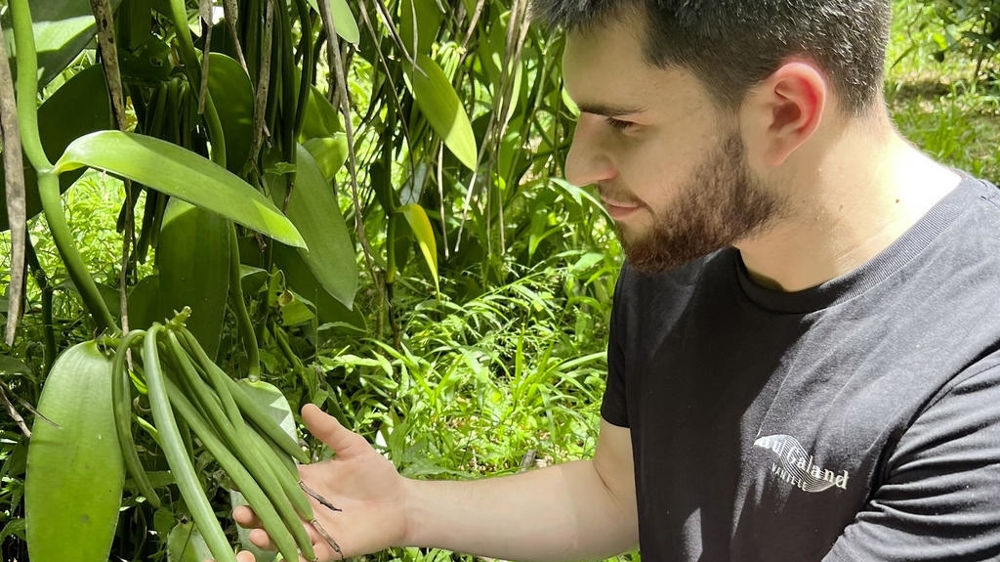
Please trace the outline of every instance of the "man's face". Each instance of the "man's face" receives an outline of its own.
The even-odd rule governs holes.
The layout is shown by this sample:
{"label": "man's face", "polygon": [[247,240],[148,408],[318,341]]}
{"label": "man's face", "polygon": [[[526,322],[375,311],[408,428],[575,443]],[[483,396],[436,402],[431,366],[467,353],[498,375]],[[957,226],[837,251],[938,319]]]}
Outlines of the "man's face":
{"label": "man's face", "polygon": [[613,219],[631,265],[641,271],[654,274],[736,243],[761,229],[782,213],[783,201],[763,186],[748,166],[744,144],[736,124],[736,117],[716,110],[702,84],[687,70],[654,68],[644,61],[638,36],[642,27],[628,22],[619,22],[582,33],[570,33],[563,61],[566,88],[582,110],[566,165],[567,180],[577,185],[594,184]]}

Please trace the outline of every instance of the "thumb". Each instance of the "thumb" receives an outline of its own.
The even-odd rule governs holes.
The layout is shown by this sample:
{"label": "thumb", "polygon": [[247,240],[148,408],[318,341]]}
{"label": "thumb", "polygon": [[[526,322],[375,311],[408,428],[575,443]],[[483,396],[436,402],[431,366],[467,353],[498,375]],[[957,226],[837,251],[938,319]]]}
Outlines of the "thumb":
{"label": "thumb", "polygon": [[339,423],[334,417],[327,414],[313,404],[306,404],[301,411],[303,421],[310,432],[328,446],[341,458],[355,456],[372,447],[362,436],[352,432]]}

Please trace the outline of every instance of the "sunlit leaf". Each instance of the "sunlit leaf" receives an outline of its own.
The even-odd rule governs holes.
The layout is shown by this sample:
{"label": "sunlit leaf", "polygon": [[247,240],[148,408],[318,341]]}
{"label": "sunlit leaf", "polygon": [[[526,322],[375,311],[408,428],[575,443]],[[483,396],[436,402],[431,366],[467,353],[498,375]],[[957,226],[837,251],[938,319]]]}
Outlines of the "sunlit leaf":
{"label": "sunlit leaf", "polygon": [[432,226],[424,209],[419,205],[414,203],[399,207],[398,210],[405,218],[416,238],[419,246],[430,270],[435,284],[436,290],[440,292],[438,272],[438,263],[436,243]]}
{"label": "sunlit leaf", "polygon": [[314,85],[310,90],[310,94],[307,102],[302,130],[300,136],[301,141],[316,138],[330,137],[343,131],[342,121],[337,111],[320,91]]}
{"label": "sunlit leaf", "polygon": [[235,175],[199,155],[167,142],[147,136],[116,131],[102,131],[84,136],[71,143],[55,166],[59,173],[87,166],[98,168],[143,184],[151,188],[202,207],[285,243],[304,248],[306,243],[293,224],[263,195]]}
{"label": "sunlit leaf", "polygon": [[[330,0],[330,5],[337,32],[344,39],[351,43],[357,44],[360,39],[360,33],[354,16],[346,0]],[[319,13],[319,9],[317,0],[307,0],[312,9]]]}
{"label": "sunlit leaf", "polygon": [[407,83],[420,110],[451,152],[467,167],[472,170],[476,168],[477,152],[477,144],[470,121],[453,87],[438,64],[427,55],[418,55],[417,60],[417,68],[407,74]]}
{"label": "sunlit leaf", "polygon": [[[435,0],[401,0],[400,5],[400,16],[398,31],[404,46],[410,54],[429,54],[436,35],[440,27],[443,15]],[[413,39],[416,34],[416,41]]]}
{"label": "sunlit leaf", "polygon": [[325,179],[329,182],[334,178],[337,172],[344,164],[348,156],[348,147],[345,133],[335,133],[330,137],[320,137],[307,140],[303,145],[313,157],[320,169]]}
{"label": "sunlit leaf", "polygon": [[171,531],[167,540],[167,550],[169,562],[201,562],[213,557],[203,538],[193,523],[178,523]]}

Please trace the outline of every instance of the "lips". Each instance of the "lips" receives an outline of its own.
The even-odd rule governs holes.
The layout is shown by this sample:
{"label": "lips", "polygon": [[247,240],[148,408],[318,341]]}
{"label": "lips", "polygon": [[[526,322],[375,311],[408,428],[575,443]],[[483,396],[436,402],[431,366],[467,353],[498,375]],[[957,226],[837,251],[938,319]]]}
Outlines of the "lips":
{"label": "lips", "polygon": [[623,220],[637,211],[642,207],[634,203],[626,203],[604,199],[602,196],[602,201],[604,204],[609,215],[615,220]]}
{"label": "lips", "polygon": [[616,196],[609,194],[606,189],[599,188],[598,189],[600,197],[609,215],[616,221],[622,220],[631,215],[641,208],[642,204],[635,201],[628,197]]}

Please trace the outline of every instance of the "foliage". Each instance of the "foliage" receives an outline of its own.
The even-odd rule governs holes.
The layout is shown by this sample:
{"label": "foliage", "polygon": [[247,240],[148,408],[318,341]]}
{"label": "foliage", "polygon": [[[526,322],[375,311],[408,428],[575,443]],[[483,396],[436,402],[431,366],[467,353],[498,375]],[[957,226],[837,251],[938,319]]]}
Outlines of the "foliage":
{"label": "foliage", "polygon": [[[332,2],[346,87],[340,91],[335,61],[315,1],[303,26],[297,2],[277,2],[271,74],[262,82],[264,3],[241,1],[238,34],[248,70],[244,70],[225,19],[210,27],[198,21],[195,1],[187,5],[187,28],[178,33],[165,0],[130,0],[115,12],[127,109],[126,130],[161,139],[216,162],[283,210],[309,247],[333,258],[321,258],[238,227],[236,247],[216,242],[217,255],[239,258],[225,290],[205,289],[224,312],[218,360],[231,373],[245,374],[255,367],[248,331],[259,345],[260,377],[281,389],[295,413],[307,400],[317,403],[369,438],[410,477],[454,478],[509,472],[589,455],[594,446],[605,365],[603,356],[611,294],[621,257],[608,220],[591,194],[559,180],[575,117],[564,101],[558,63],[563,38],[523,24],[525,2],[422,0]],[[951,15],[953,46],[976,39],[962,31],[984,29],[984,19],[957,10],[960,2],[897,0],[886,92],[897,126],[927,151],[950,164],[985,177],[1000,178],[1000,110],[995,93],[978,85],[994,61],[985,47],[952,48],[942,64],[931,63],[941,48],[939,14]],[[136,233],[125,269],[131,327],[162,320],[159,247],[169,194],[139,183],[128,186],[112,173],[90,171],[61,187],[69,232],[113,317],[118,318],[122,239],[130,209],[134,208]],[[26,313],[13,347],[0,347],[0,380],[28,404],[37,404],[48,363],[47,337],[59,351],[94,336],[98,325],[71,278],[41,214],[28,227],[49,291],[29,276]],[[128,560],[167,560],[167,536],[182,536],[189,517],[150,435],[136,435],[142,461],[165,505],[155,510],[128,480],[112,554]],[[11,420],[0,420],[0,543],[5,559],[24,559],[23,481],[26,440]],[[225,140],[224,164],[207,113],[199,113],[199,64],[191,64],[185,36],[196,50],[209,50],[208,86]],[[229,484],[207,455],[197,454],[194,463],[219,518],[229,521]],[[89,46],[41,91],[42,106],[72,86],[101,60]],[[448,552],[401,549],[369,557],[375,560],[443,560],[455,557]],[[75,137],[49,141],[42,117],[41,140],[53,162]],[[9,236],[0,237],[0,271],[10,270]],[[97,89],[84,105],[108,104],[107,90]],[[255,103],[264,83],[262,123],[254,120]],[[252,165],[256,127],[263,123],[259,154]],[[306,196],[305,210],[325,209],[316,217],[292,202]],[[310,440],[314,459],[329,454]],[[187,292],[212,285],[195,279]],[[232,524],[225,530],[234,542],[238,532]],[[341,110],[346,92],[350,119]]]}
{"label": "foliage", "polygon": [[994,82],[1000,79],[995,69],[990,68],[989,63],[993,61],[1000,47],[1000,0],[924,0],[924,3],[932,7],[940,20],[940,29],[934,32],[932,36],[933,43],[937,48],[933,55],[939,62],[944,60],[949,52],[957,52],[976,61],[976,69],[972,79],[977,80],[981,78],[983,69],[988,71],[984,79]]}

